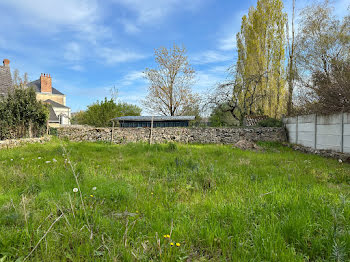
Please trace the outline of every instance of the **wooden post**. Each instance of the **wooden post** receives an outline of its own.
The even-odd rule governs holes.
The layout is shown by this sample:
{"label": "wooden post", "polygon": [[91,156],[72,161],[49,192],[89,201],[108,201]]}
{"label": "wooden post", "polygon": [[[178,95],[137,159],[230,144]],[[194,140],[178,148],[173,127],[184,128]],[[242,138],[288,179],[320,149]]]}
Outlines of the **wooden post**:
{"label": "wooden post", "polygon": [[153,134],[153,117],[152,115],[151,124],[150,137],[150,144],[152,144],[152,140],[153,136],[152,138]]}
{"label": "wooden post", "polygon": [[112,124],[111,137],[111,143],[113,143],[114,135],[114,130],[115,122],[116,121],[112,120]]}

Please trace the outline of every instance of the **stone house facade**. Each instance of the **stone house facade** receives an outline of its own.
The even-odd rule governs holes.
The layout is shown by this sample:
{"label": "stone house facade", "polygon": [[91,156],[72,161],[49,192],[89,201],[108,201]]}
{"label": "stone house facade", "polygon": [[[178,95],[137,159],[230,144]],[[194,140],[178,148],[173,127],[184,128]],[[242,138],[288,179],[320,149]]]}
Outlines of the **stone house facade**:
{"label": "stone house facade", "polygon": [[71,109],[66,106],[66,95],[62,93],[52,86],[52,78],[50,74],[44,74],[42,73],[39,79],[28,83],[28,87],[33,87],[36,93],[37,100],[42,101],[50,105],[50,109],[49,126],[53,127],[57,127],[63,125],[70,125],[71,121],[70,122],[71,116]]}

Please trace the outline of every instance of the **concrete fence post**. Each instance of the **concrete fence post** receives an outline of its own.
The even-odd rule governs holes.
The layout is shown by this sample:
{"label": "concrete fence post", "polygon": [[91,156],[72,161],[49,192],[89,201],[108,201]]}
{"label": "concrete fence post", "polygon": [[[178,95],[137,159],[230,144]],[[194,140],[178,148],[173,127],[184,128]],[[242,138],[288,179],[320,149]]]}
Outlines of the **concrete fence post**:
{"label": "concrete fence post", "polygon": [[296,144],[298,144],[298,131],[299,133],[298,126],[298,115],[296,118]]}
{"label": "concrete fence post", "polygon": [[341,153],[344,153],[344,112],[342,112],[341,115]]}
{"label": "concrete fence post", "polygon": [[314,125],[314,149],[317,149],[317,113],[315,114]]}

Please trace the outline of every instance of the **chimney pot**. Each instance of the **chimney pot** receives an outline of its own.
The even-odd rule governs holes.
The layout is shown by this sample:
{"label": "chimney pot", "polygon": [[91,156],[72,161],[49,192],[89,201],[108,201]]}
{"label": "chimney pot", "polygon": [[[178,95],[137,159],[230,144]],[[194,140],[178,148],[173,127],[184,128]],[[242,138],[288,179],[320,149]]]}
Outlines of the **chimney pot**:
{"label": "chimney pot", "polygon": [[3,65],[5,66],[9,66],[10,62],[10,60],[6,59],[3,60]]}

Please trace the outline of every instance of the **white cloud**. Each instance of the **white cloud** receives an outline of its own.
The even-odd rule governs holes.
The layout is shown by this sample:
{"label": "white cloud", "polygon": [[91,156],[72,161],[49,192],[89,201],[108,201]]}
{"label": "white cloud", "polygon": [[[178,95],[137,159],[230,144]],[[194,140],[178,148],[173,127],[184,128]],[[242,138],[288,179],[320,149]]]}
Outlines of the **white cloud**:
{"label": "white cloud", "polygon": [[97,5],[96,0],[33,0],[29,1],[25,0],[17,0],[15,1],[3,1],[0,6],[6,6],[12,8],[16,12],[20,13],[23,20],[30,24],[36,24],[40,26],[74,25],[90,23],[96,19]]}
{"label": "white cloud", "polygon": [[229,68],[230,70],[231,65],[227,64],[229,65],[216,66],[209,68],[208,71],[212,73],[216,73],[225,74],[229,73]]}
{"label": "white cloud", "polygon": [[61,32],[75,32],[76,36],[95,43],[97,38],[103,36],[107,29],[103,26],[99,25],[99,21],[101,17],[101,9],[100,11],[96,0],[20,0],[14,1],[0,1],[0,10],[8,10],[11,12],[11,16],[4,14],[0,14],[2,18],[2,22],[11,25],[15,31],[30,27],[36,29],[35,34],[42,35],[46,35]]}
{"label": "white cloud", "polygon": [[126,32],[134,33],[139,31],[139,27],[148,24],[154,25],[156,23],[166,18],[169,18],[170,15],[177,10],[182,11],[197,11],[200,4],[203,3],[203,0],[190,0],[192,1],[184,0],[122,0],[113,0],[114,2],[119,4],[131,11],[136,17],[136,19],[125,21],[127,20],[122,21]]}
{"label": "white cloud", "polygon": [[81,72],[84,71],[84,67],[80,65],[76,64],[78,65],[74,65],[69,68],[72,69],[72,70]]}
{"label": "white cloud", "polygon": [[82,51],[80,45],[76,42],[69,42],[65,47],[64,58],[69,61],[77,61],[81,59],[81,53]]}
{"label": "white cloud", "polygon": [[221,82],[226,78],[224,74],[211,73],[207,71],[198,71],[196,77],[196,83],[194,86],[194,90],[197,92],[202,93],[212,89],[215,88],[216,85]]}
{"label": "white cloud", "polygon": [[115,64],[119,63],[135,61],[137,60],[144,59],[146,56],[142,54],[133,51],[125,50],[124,50],[117,48],[101,47],[103,48],[98,48],[97,53],[97,55],[104,59],[104,61],[108,64]]}
{"label": "white cloud", "polygon": [[121,22],[124,27],[125,32],[129,33],[130,34],[134,34],[140,32],[140,28],[132,22],[124,19],[125,20],[121,20]]}
{"label": "white cloud", "polygon": [[219,49],[225,51],[234,51],[232,50],[236,49],[236,38],[235,34],[229,34],[229,35],[219,40]]}
{"label": "white cloud", "polygon": [[221,52],[210,50],[197,54],[193,55],[190,59],[190,61],[194,64],[205,64],[222,62],[230,60],[232,60],[234,55]]}
{"label": "white cloud", "polygon": [[133,71],[131,72],[130,72],[123,77],[121,83],[122,85],[126,86],[134,84],[136,81],[138,82],[143,80],[144,83],[144,73],[141,71]]}

